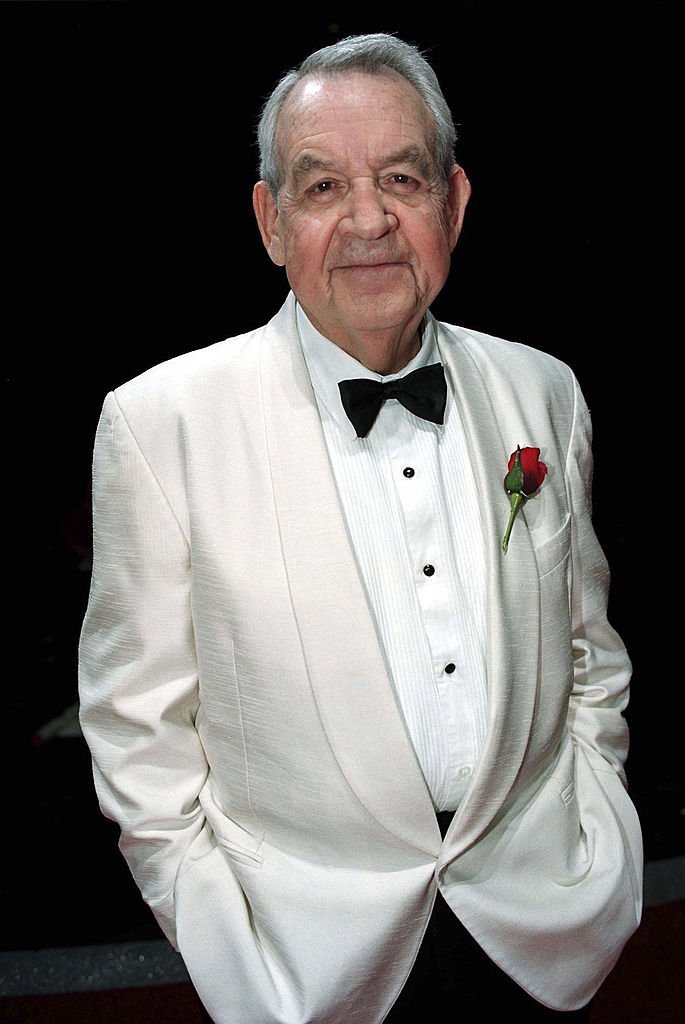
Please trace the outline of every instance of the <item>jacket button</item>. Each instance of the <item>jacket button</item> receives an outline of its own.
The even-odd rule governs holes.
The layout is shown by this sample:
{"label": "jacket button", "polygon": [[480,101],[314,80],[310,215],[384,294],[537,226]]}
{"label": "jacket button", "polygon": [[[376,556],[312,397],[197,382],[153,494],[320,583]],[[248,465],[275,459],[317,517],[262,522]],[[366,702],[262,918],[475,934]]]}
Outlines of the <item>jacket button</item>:
{"label": "jacket button", "polygon": [[435,568],[432,564],[428,564],[423,567],[423,574],[429,577],[435,574]]}
{"label": "jacket button", "polygon": [[444,669],[445,673],[450,674],[454,672],[456,668],[455,664],[450,662],[451,663],[446,664]]}
{"label": "jacket button", "polygon": [[414,476],[415,475],[415,471],[412,467],[408,466],[406,467],[405,467],[403,471],[403,475],[408,478],[410,478]]}

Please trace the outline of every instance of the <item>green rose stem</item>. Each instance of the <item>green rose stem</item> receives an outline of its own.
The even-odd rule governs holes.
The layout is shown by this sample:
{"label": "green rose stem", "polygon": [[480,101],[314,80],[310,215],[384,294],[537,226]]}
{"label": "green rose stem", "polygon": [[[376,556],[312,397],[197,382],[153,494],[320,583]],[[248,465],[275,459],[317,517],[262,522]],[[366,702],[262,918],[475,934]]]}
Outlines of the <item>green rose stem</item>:
{"label": "green rose stem", "polygon": [[518,445],[515,460],[511,469],[507,474],[504,481],[504,485],[509,497],[511,509],[508,524],[502,542],[502,549],[505,554],[508,549],[508,544],[515,518],[526,499],[523,489],[525,477],[521,461],[521,449]]}
{"label": "green rose stem", "polygon": [[509,497],[511,508],[509,519],[506,531],[502,541],[502,550],[506,553],[508,549],[508,545],[510,536],[516,515],[525,502],[526,498],[522,493],[510,493]]}

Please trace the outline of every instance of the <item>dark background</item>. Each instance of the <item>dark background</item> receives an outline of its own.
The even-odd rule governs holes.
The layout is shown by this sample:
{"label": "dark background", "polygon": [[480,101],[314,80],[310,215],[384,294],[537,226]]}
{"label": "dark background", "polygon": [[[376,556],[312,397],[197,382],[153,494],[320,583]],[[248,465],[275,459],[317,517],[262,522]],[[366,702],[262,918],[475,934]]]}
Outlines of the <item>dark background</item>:
{"label": "dark background", "polygon": [[77,641],[88,591],[90,458],[97,419],[106,391],[162,359],[259,325],[275,313],[286,293],[285,278],[263,251],[250,205],[257,157],[253,134],[260,106],[280,74],[317,47],[357,31],[394,31],[428,52],[461,128],[459,155],[474,188],[451,279],[433,309],[441,319],[550,350],[575,368],[592,411],[595,431],[595,523],[612,568],[611,616],[634,661],[629,780],[643,824],[648,860],[683,854],[683,673],[676,660],[683,503],[675,418],[682,407],[680,296],[682,95],[677,82],[682,63],[683,3],[500,3],[472,0],[395,15],[387,4],[355,10],[274,13],[262,5],[235,14],[235,4],[86,2],[0,3],[2,112],[5,410],[5,545],[8,573],[4,734],[5,840],[0,875],[4,949],[85,944],[158,934],[116,849],[116,829],[97,812],[86,747],[74,727]]}

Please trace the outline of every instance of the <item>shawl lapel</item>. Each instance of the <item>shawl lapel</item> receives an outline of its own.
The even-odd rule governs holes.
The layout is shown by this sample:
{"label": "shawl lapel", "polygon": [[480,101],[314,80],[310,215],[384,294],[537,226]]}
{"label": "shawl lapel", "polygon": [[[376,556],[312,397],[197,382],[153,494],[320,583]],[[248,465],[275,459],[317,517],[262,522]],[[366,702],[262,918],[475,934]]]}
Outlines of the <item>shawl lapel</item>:
{"label": "shawl lapel", "polygon": [[297,334],[294,299],[292,294],[264,332],[260,356],[266,437],[283,552],[290,581],[292,604],[298,623],[312,689],[325,728],[340,765],[358,799],[383,826],[415,847],[419,836],[433,848],[436,830],[432,802],[395,698],[343,518],[313,392]]}
{"label": "shawl lapel", "polygon": [[445,865],[471,844],[498,814],[516,780],[527,747],[537,692],[530,682],[537,679],[540,613],[537,569],[532,541],[520,513],[507,554],[502,553],[501,542],[509,514],[509,502],[503,484],[508,458],[520,440],[521,410],[506,381],[500,381],[500,390],[487,386],[467,337],[448,337],[441,327],[438,331],[439,346],[451,389],[463,420],[480,500],[485,534],[487,585],[487,675],[489,710],[488,730],[484,748],[470,788],[451,824],[441,866]]}

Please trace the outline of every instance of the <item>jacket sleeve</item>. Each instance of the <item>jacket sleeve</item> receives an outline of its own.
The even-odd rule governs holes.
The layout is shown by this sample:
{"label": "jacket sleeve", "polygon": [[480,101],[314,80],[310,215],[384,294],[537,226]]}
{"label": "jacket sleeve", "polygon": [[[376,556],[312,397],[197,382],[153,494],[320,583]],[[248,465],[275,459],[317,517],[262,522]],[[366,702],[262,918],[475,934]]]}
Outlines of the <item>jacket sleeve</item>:
{"label": "jacket sleeve", "polygon": [[[623,713],[627,707],[632,667],[626,648],[607,618],[610,577],[608,565],[592,524],[592,429],[589,411],[575,378],[575,415],[566,468],[566,475],[572,525],[572,560],[571,605],[574,681],[569,710],[569,726],[575,739],[602,756],[606,769],[609,765],[626,785],[624,768],[628,750],[628,726]],[[602,761],[592,760],[601,769]]]}
{"label": "jacket sleeve", "polygon": [[137,884],[169,941],[176,947],[173,889],[181,860],[204,821],[198,798],[208,766],[194,722],[199,697],[190,594],[190,556],[188,539],[125,420],[113,393],[105,401],[96,436],[93,465],[93,570],[90,595],[81,635],[79,654],[80,720],[92,756],[95,785],[102,812],[121,826],[120,847]]}

